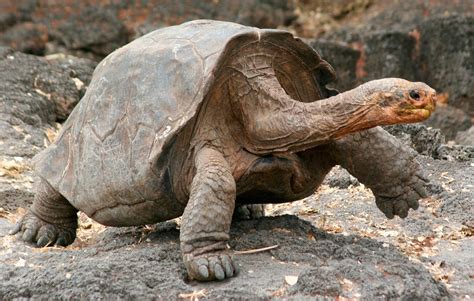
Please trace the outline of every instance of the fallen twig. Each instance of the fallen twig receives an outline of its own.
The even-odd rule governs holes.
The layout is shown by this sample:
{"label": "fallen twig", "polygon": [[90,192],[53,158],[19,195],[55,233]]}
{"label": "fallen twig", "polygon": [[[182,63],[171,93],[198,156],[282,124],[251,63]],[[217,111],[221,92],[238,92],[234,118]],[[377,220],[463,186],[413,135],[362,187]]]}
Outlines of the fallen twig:
{"label": "fallen twig", "polygon": [[190,293],[182,293],[177,296],[180,298],[185,299],[189,299],[192,301],[197,301],[199,297],[205,297],[207,292],[206,288],[201,290]]}
{"label": "fallen twig", "polygon": [[274,249],[279,247],[279,245],[275,245],[271,246],[257,249],[246,250],[242,251],[234,251],[235,254],[252,254],[266,251]]}

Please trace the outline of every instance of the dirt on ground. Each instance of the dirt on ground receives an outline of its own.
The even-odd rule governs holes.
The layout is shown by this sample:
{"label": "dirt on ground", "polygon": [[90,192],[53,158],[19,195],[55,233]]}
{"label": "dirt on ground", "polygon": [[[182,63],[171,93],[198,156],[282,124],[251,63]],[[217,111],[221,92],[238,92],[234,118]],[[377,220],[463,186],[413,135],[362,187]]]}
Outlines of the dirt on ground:
{"label": "dirt on ground", "polygon": [[267,217],[251,220],[235,221],[232,226],[230,246],[234,251],[240,269],[239,276],[223,282],[199,283],[187,279],[179,248],[179,220],[141,227],[110,228],[99,225],[80,213],[80,226],[76,243],[66,248],[36,248],[8,235],[9,230],[31,201],[34,178],[26,163],[16,162],[2,163],[0,210],[0,299],[7,300],[18,298],[49,299],[131,299],[142,300],[160,298],[169,300],[246,299],[288,299],[308,300],[318,297],[349,299],[399,298],[411,300],[468,299],[474,295],[474,238],[474,208],[472,204],[474,193],[474,164],[469,161],[461,162],[440,160],[419,156],[431,180],[429,187],[432,196],[421,201],[421,207],[404,219],[387,220],[376,207],[371,192],[341,168],[335,168],[322,186],[313,196],[297,202],[267,206]]}

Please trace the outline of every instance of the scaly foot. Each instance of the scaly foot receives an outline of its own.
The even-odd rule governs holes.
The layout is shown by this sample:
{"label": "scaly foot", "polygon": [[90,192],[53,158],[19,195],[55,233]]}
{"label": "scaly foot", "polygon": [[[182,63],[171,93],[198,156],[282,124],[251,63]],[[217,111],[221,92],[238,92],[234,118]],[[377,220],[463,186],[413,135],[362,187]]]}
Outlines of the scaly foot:
{"label": "scaly foot", "polygon": [[402,218],[407,217],[410,208],[416,210],[419,206],[418,200],[427,197],[427,193],[425,187],[429,180],[423,175],[421,171],[418,171],[410,180],[410,182],[404,187],[398,187],[398,193],[394,196],[376,195],[376,206],[385,214],[387,218],[392,219],[396,214]]}
{"label": "scaly foot", "polygon": [[242,205],[237,207],[234,212],[234,216],[233,218],[237,220],[246,220],[258,218],[265,216],[265,205],[261,204],[249,204],[245,205]]}
{"label": "scaly foot", "polygon": [[42,220],[32,212],[28,211],[22,219],[15,226],[10,233],[11,236],[18,233],[21,239],[27,242],[35,243],[39,247],[51,246],[52,245],[66,246],[72,243],[76,236],[77,220],[72,220],[62,224],[54,224],[48,223]]}
{"label": "scaly foot", "polygon": [[187,269],[189,278],[201,281],[223,280],[235,276],[237,273],[237,269],[230,254],[227,252],[221,252],[217,253],[207,253],[195,256],[191,254],[186,254],[183,256],[183,260]]}

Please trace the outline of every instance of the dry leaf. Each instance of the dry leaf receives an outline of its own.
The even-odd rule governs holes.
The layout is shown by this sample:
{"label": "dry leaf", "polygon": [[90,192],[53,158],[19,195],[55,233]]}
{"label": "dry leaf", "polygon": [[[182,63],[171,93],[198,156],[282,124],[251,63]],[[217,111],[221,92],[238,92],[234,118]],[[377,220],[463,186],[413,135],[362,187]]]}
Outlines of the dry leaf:
{"label": "dry leaf", "polygon": [[285,276],[285,282],[291,286],[296,284],[298,280],[298,276]]}
{"label": "dry leaf", "polygon": [[191,292],[193,293],[183,293],[178,295],[179,298],[185,299],[189,299],[192,301],[198,301],[199,299],[199,297],[205,297],[207,293],[207,291],[206,289],[202,289],[202,290]]}
{"label": "dry leaf", "polygon": [[5,210],[5,209],[0,207],[0,218],[7,218],[10,213]]}
{"label": "dry leaf", "polygon": [[273,292],[272,293],[271,295],[275,297],[280,297],[285,295],[286,291],[286,287],[284,286],[282,287],[277,290]]}
{"label": "dry leaf", "polygon": [[22,173],[30,169],[29,166],[22,162],[19,162],[15,160],[3,160],[5,161],[0,161],[0,176],[4,176],[15,179],[19,179],[22,177]]}
{"label": "dry leaf", "polygon": [[349,292],[353,290],[354,285],[353,282],[348,279],[346,279],[344,278],[341,283],[342,287],[345,292]]}
{"label": "dry leaf", "polygon": [[393,230],[383,230],[385,231],[380,231],[380,235],[384,237],[395,237],[399,235],[399,231]]}
{"label": "dry leaf", "polygon": [[21,258],[13,265],[16,267],[24,267],[26,264],[26,260]]}

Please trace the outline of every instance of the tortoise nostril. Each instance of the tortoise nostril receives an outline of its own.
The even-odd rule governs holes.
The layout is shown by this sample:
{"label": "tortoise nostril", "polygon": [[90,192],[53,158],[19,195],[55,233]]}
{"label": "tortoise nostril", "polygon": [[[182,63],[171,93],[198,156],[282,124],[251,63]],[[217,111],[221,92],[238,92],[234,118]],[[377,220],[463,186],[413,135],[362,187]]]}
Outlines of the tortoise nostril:
{"label": "tortoise nostril", "polygon": [[412,98],[412,99],[417,101],[420,100],[420,95],[418,91],[416,90],[411,90],[409,93],[410,98]]}

